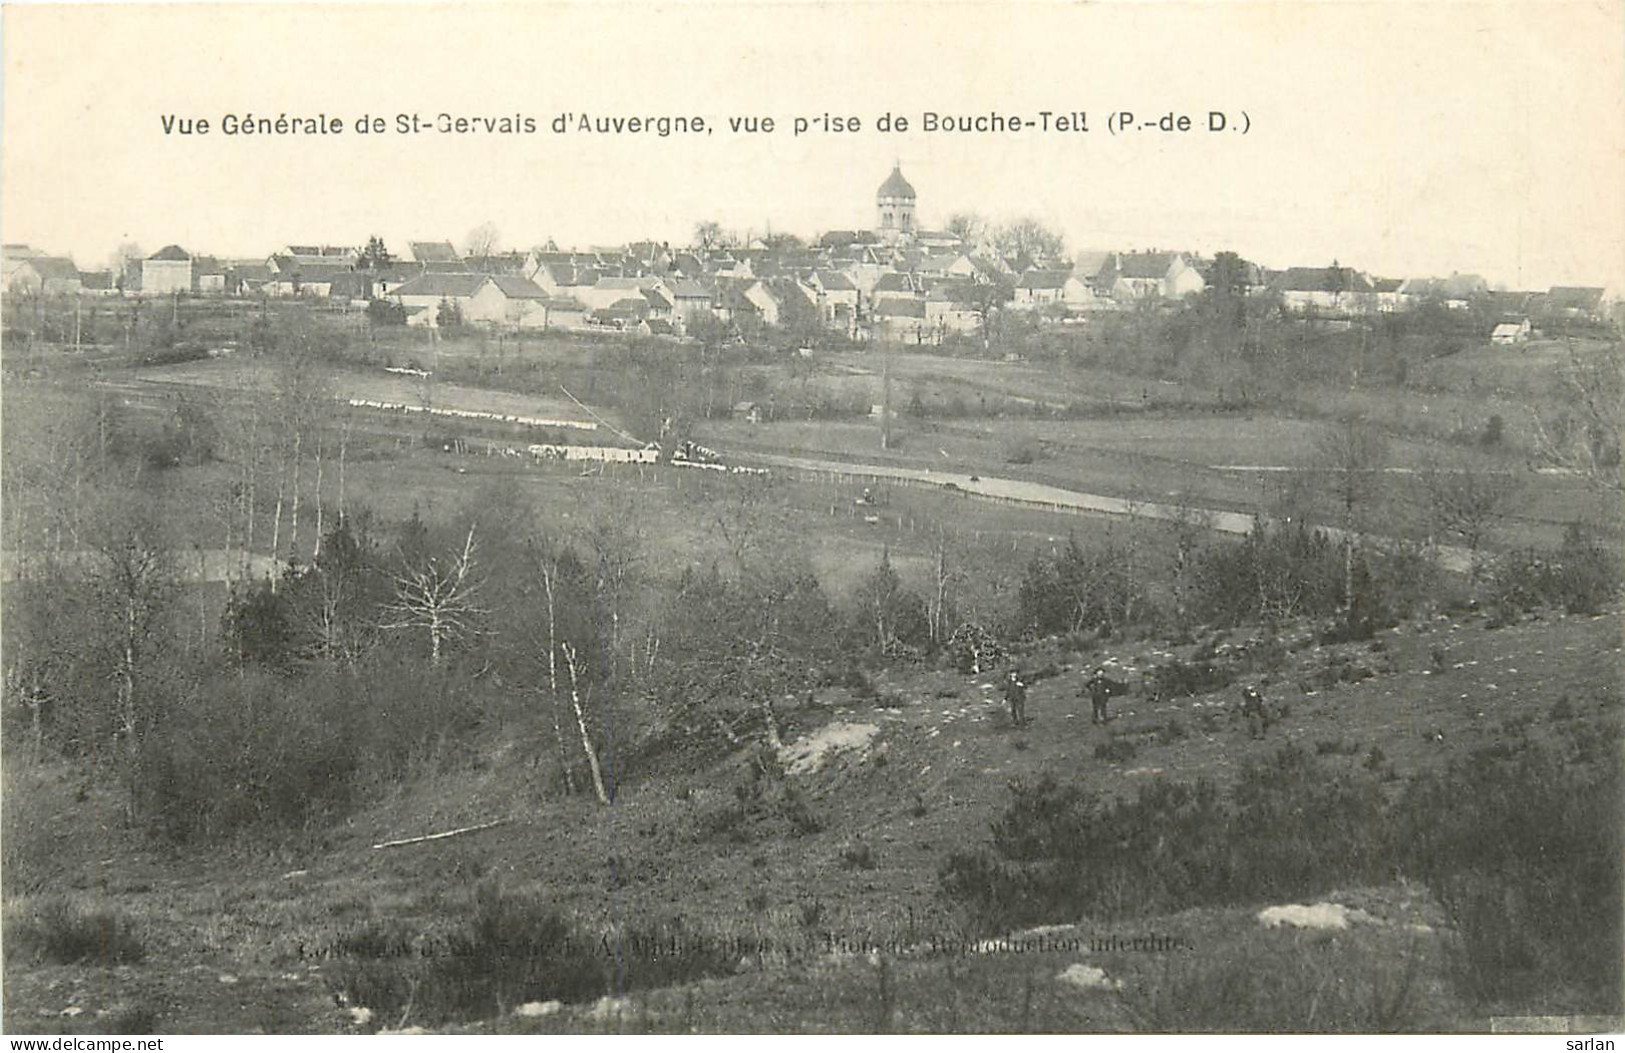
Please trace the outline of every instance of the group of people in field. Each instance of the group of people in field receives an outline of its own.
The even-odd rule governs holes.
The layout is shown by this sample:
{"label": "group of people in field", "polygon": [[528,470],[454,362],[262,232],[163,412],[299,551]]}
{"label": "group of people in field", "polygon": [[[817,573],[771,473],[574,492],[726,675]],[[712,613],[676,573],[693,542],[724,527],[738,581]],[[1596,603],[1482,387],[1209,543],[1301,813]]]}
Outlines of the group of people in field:
{"label": "group of people in field", "polygon": [[[1128,693],[1130,684],[1107,677],[1105,666],[1098,666],[1083,680],[1078,697],[1089,697],[1091,704],[1091,724],[1102,725],[1109,723],[1109,701],[1112,696]],[[1263,739],[1270,722],[1268,704],[1256,686],[1249,684],[1243,688],[1238,712],[1245,722],[1250,738]],[[1031,722],[1027,712],[1027,683],[1018,669],[1012,667],[1007,674],[1004,691],[1013,727],[1026,727]]]}

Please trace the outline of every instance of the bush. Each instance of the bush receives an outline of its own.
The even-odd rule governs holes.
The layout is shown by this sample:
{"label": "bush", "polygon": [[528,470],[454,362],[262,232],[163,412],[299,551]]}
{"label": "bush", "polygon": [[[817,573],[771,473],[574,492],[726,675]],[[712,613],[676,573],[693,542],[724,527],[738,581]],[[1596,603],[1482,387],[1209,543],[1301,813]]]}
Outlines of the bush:
{"label": "bush", "polygon": [[86,909],[59,894],[39,899],[27,900],[7,908],[3,936],[5,960],[24,964],[85,964],[108,966],[141,962],[145,955],[144,944],[131,921],[118,911],[106,909]]}
{"label": "bush", "polygon": [[1133,760],[1139,751],[1135,743],[1128,739],[1122,738],[1116,738],[1104,743],[1097,744],[1094,748],[1093,754],[1095,758],[1117,764],[1126,763]]}
{"label": "bush", "polygon": [[293,679],[253,669],[183,685],[170,714],[142,739],[129,777],[137,815],[161,836],[176,842],[218,840],[250,828],[270,832],[303,829],[347,812],[369,791],[395,783],[425,765],[444,765],[465,750],[482,716],[467,697],[452,694],[450,676],[396,661],[391,668],[365,668],[355,673],[327,670]]}
{"label": "bush", "polygon": [[497,881],[484,881],[475,890],[471,908],[462,923],[448,932],[402,942],[405,932],[391,923],[368,922],[336,938],[330,952],[341,960],[336,972],[337,992],[352,1004],[365,1006],[384,1017],[437,1024],[495,1015],[523,1002],[555,999],[568,1002],[590,1001],[608,992],[663,987],[731,973],[736,962],[723,941],[704,938],[680,917],[618,927],[602,934],[587,933],[533,897],[505,892]]}
{"label": "bush", "polygon": [[[974,924],[989,932],[1080,917],[1129,918],[1199,907],[1288,901],[1342,887],[1384,882],[1401,873],[1422,879],[1440,897],[1460,935],[1460,980],[1472,996],[1553,1011],[1618,1012],[1621,987],[1622,888],[1621,757],[1609,749],[1582,767],[1574,757],[1527,747],[1480,752],[1442,773],[1420,776],[1396,795],[1385,794],[1376,776],[1327,770],[1294,746],[1245,768],[1235,786],[1223,794],[1210,783],[1156,780],[1130,800],[1105,800],[1046,775],[1036,783],[1013,783],[1010,806],[993,825],[989,847],[950,854],[940,873],[944,892],[964,908]],[[1373,747],[1371,761],[1382,767],[1381,752]]]}
{"label": "bush", "polygon": [[1388,1033],[1417,1030],[1420,988],[1417,982],[1429,953],[1416,945],[1397,955],[1394,948],[1373,946],[1350,940],[1322,944],[1303,940],[1283,941],[1277,934],[1254,930],[1226,943],[1227,955],[1168,955],[1160,969],[1149,973],[1123,994],[1125,1005],[1139,1030],[1160,1033],[1216,1032],[1289,1033]]}
{"label": "bush", "polygon": [[851,869],[872,870],[877,865],[872,847],[864,842],[859,842],[842,849],[840,856],[844,868]]}
{"label": "bush", "polygon": [[1490,570],[1489,604],[1501,622],[1515,615],[1543,608],[1561,609],[1571,614],[1598,614],[1618,599],[1623,579],[1619,558],[1610,548],[1576,522],[1570,524],[1558,552],[1547,554],[1529,548],[1504,555]]}
{"label": "bush", "polygon": [[1162,745],[1170,745],[1184,740],[1189,737],[1189,730],[1176,718],[1172,717],[1157,729],[1156,736],[1157,742]]}
{"label": "bush", "polygon": [[1619,786],[1622,765],[1617,749],[1608,750],[1584,768],[1548,748],[1529,746],[1516,751],[1479,751],[1442,773],[1416,779],[1394,808],[1394,835],[1403,864],[1437,891],[1460,937],[1460,979],[1480,999],[1516,1000],[1519,1005],[1561,1011],[1618,1012],[1622,987],[1621,935],[1622,839]]}
{"label": "bush", "polygon": [[1161,698],[1179,698],[1211,693],[1222,690],[1236,682],[1238,673],[1234,668],[1201,658],[1186,662],[1176,658],[1152,672],[1151,689]]}

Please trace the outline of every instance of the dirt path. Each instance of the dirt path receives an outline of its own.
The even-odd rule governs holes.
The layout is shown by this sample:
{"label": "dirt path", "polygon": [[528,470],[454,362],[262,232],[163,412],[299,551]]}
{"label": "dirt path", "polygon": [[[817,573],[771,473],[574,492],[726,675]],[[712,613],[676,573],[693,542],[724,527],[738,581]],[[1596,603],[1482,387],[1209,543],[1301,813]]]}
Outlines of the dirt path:
{"label": "dirt path", "polygon": [[[760,465],[806,471],[853,475],[880,480],[895,480],[962,492],[972,496],[1063,511],[1131,516],[1171,522],[1188,522],[1223,534],[1246,535],[1252,531],[1257,517],[1246,513],[1142,501],[1084,492],[1030,481],[896,466],[867,464],[767,453],[752,453],[745,458]],[[1453,546],[1436,546],[1434,550],[1441,567],[1463,573],[1471,567],[1471,553]],[[1320,527],[1332,540],[1341,540],[1346,532],[1334,527]]]}

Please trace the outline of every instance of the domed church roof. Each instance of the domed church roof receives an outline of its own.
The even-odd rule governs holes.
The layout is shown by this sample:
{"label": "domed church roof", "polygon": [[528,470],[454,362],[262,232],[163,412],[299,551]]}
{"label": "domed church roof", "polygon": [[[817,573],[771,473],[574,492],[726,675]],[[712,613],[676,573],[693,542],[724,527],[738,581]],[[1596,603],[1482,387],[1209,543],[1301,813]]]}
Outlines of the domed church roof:
{"label": "domed church roof", "polygon": [[900,165],[896,165],[890,175],[880,187],[876,196],[883,198],[905,198],[912,199],[916,197],[915,190],[901,174]]}

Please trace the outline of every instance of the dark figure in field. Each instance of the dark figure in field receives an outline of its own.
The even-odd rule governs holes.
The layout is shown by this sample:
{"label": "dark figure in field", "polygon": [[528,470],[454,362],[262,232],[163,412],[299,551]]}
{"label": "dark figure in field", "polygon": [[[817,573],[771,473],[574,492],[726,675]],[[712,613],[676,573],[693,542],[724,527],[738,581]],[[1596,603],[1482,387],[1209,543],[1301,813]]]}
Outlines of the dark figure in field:
{"label": "dark figure in field", "polygon": [[1124,693],[1129,685],[1108,678],[1103,667],[1097,667],[1084,685],[1083,693],[1088,695],[1092,704],[1092,723],[1105,724],[1109,720],[1108,709],[1108,700],[1112,695]]}
{"label": "dark figure in field", "polygon": [[1265,700],[1255,687],[1248,686],[1244,689],[1241,707],[1241,712],[1246,721],[1250,738],[1263,739],[1268,725],[1268,715]]}
{"label": "dark figure in field", "polygon": [[1016,670],[1011,670],[1008,674],[1005,686],[1005,696],[1010,708],[1011,716],[1013,725],[1019,727],[1027,724],[1026,707],[1027,689],[1025,684]]}

